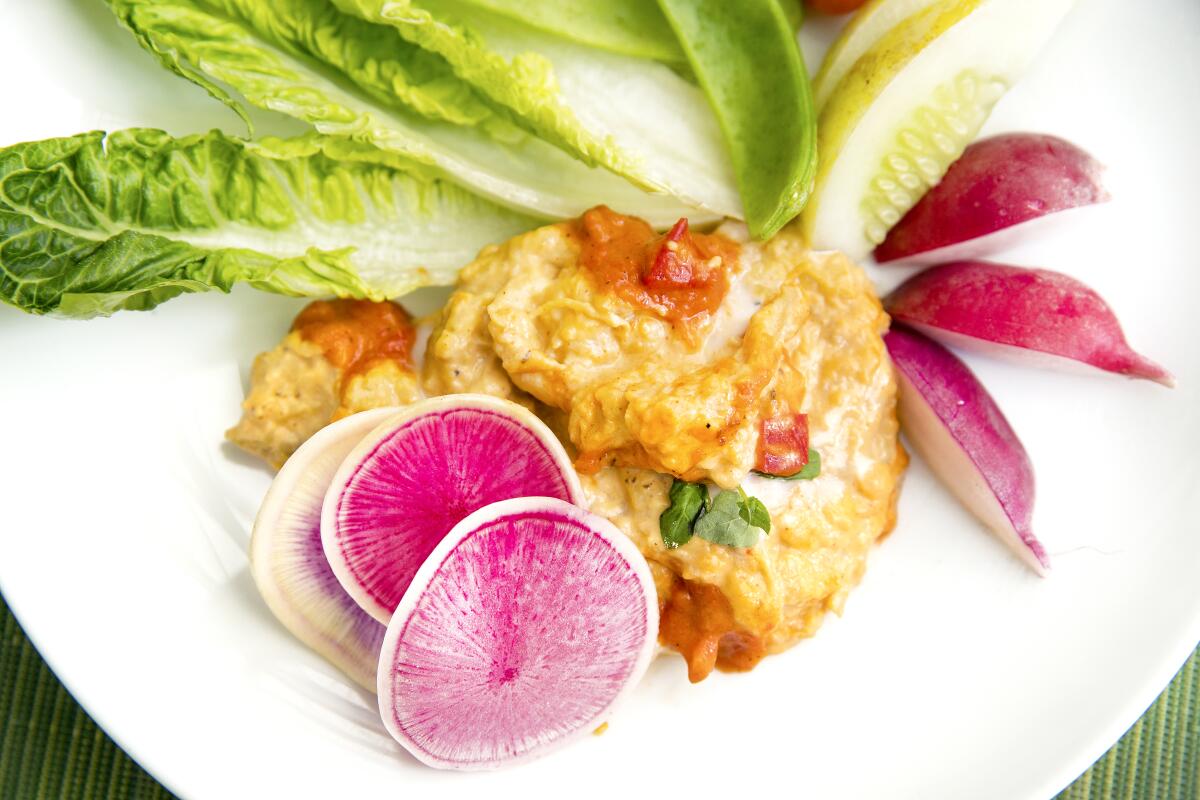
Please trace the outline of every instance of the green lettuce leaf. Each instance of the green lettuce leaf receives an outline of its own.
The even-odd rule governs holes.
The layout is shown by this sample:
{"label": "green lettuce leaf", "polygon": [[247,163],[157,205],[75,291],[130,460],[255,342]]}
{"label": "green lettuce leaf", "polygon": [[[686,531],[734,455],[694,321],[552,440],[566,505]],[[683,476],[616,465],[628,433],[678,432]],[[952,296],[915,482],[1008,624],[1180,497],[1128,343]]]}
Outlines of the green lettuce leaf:
{"label": "green lettuce leaf", "polygon": [[323,0],[106,0],[119,19],[165,67],[197,83],[223,102],[237,107],[234,91],[254,105],[305,120],[324,134],[349,138],[433,166],[452,179],[496,201],[546,217],[572,217],[600,202],[666,226],[681,216],[705,217],[675,198],[647,193],[607,170],[588,166],[554,145],[522,130],[525,121],[460,79],[440,56],[405,41],[394,28],[371,24],[340,13]]}
{"label": "green lettuce leaf", "polygon": [[406,40],[443,56],[459,77],[518,116],[542,138],[565,147],[586,160],[600,164],[642,186],[724,216],[741,217],[741,202],[719,125],[702,92],[667,66],[643,59],[597,50],[455,0],[332,0],[337,7],[368,22],[391,26]]}
{"label": "green lettuce leaf", "polygon": [[[687,60],[665,17],[655,3],[644,0],[500,0],[459,0],[466,4],[517,20],[539,30],[607,51],[679,65]],[[793,30],[800,29],[803,17],[802,0],[778,0]]]}
{"label": "green lettuce leaf", "polygon": [[665,19],[655,4],[644,0],[526,0],[461,0],[466,4],[516,20],[539,30],[550,33],[596,48],[626,55],[672,63],[684,63],[685,56]]}
{"label": "green lettuce leaf", "polygon": [[723,129],[736,173],[748,227],[757,238],[769,238],[801,211],[811,193],[817,172],[816,121],[810,84],[794,32],[778,0],[658,0],[661,7],[679,37],[693,69],[710,100]]}
{"label": "green lettuce leaf", "polygon": [[421,285],[449,283],[481,247],[535,226],[537,220],[501,207],[434,176],[430,170],[366,145],[312,134],[295,139],[248,142],[216,132],[176,139],[159,130],[131,129],[107,135],[97,132],[0,148],[0,300],[29,312],[80,318],[150,308],[181,293],[229,289],[237,282],[288,295],[382,298],[399,296]]}

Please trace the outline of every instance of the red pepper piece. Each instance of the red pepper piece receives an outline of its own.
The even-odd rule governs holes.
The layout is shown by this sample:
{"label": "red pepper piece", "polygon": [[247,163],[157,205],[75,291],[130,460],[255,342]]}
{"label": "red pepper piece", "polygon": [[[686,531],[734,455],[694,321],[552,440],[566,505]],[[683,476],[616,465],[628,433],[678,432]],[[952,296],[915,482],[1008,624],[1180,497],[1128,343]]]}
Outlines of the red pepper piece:
{"label": "red pepper piece", "polygon": [[708,285],[713,271],[704,254],[690,234],[687,218],[681,218],[666,235],[652,243],[647,264],[642,275],[642,283],[652,289],[675,289]]}
{"label": "red pepper piece", "polygon": [[798,413],[765,418],[760,422],[760,435],[757,448],[756,470],[767,474],[783,477],[788,477],[797,473],[804,468],[808,461],[808,423],[806,414]]}

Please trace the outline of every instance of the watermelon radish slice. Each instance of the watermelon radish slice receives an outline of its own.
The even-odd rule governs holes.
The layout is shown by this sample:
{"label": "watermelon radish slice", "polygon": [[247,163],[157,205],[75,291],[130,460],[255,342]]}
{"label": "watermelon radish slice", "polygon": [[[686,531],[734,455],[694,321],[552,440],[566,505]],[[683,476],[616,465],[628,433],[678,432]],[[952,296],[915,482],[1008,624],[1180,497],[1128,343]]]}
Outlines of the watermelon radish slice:
{"label": "watermelon radish slice", "polygon": [[328,488],[343,459],[364,436],[386,419],[397,414],[400,408],[382,408],[355,414],[327,426],[304,443],[286,462],[269,488],[253,527],[250,549],[251,572],[262,597],[275,616],[297,638],[369,691],[375,691],[377,663],[385,628],[367,613],[343,590],[324,555],[320,532],[322,504]]}
{"label": "watermelon radish slice", "polygon": [[382,718],[390,733],[419,760],[434,767],[470,770],[488,769],[533,759],[588,733],[601,724],[641,678],[654,652],[658,623],[657,597],[647,563],[630,540],[606,520],[555,498],[528,497],[493,503],[466,517],[441,541],[415,575],[388,628],[378,670],[378,693]]}
{"label": "watermelon radish slice", "polygon": [[362,440],[338,469],[324,502],[321,527],[325,554],[343,588],[373,617],[386,625],[420,565],[443,537],[468,514],[490,503],[516,497],[547,496],[578,504],[583,498],[578,478],[563,447],[551,431],[531,412],[512,402],[484,395],[460,394],[434,398],[411,405]]}

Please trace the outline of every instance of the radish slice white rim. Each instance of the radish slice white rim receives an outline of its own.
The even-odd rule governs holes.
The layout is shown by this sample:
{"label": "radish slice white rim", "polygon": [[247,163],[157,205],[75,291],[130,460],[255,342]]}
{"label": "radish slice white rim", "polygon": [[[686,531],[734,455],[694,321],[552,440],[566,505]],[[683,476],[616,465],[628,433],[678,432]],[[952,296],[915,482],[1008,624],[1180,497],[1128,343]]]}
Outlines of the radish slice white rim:
{"label": "radish slice white rim", "polygon": [[[1005,227],[1001,227],[989,233],[937,248],[900,256],[884,261],[875,259],[876,265],[890,267],[930,267],[950,262],[985,258],[1016,247],[1021,244],[1059,235],[1089,223],[1086,217],[1105,212],[1100,202],[1053,212]],[[1092,224],[1104,222],[1093,219]]]}
{"label": "radish slice white rim", "polygon": [[[419,761],[437,768],[480,770],[519,764],[545,755],[595,731],[630,694],[655,655],[659,615],[656,590],[647,563],[634,544],[609,521],[556,498],[528,497],[497,502],[467,515],[434,549],[413,578],[387,630],[381,653],[377,688],[382,719],[389,732]],[[518,744],[504,752],[481,754],[479,741],[505,723],[518,727],[539,716],[538,725],[556,719],[560,729],[538,737],[525,728],[515,733]],[[537,542],[561,549],[553,569],[502,572],[528,556],[547,555]],[[598,553],[607,560],[595,574],[581,575],[570,558],[595,559]],[[593,695],[587,708],[568,702],[553,703],[555,693]],[[552,519],[560,528],[552,538],[519,526],[535,521],[545,525]],[[504,617],[500,626],[481,624],[478,617],[491,611]],[[555,657],[564,657],[571,672],[551,675]],[[567,602],[546,590],[556,585],[575,595]],[[437,616],[438,603],[455,605],[454,614]],[[513,637],[528,633],[527,647],[509,646]],[[446,685],[456,679],[471,685],[466,693]],[[444,636],[447,641],[434,648],[420,640]],[[467,753],[451,758],[444,752],[457,746]],[[554,714],[565,709],[575,718],[561,721]],[[620,669],[618,675],[603,675],[613,663]],[[536,604],[540,599],[546,605],[521,608],[521,601]],[[517,551],[521,538],[527,539],[527,549]],[[538,609],[550,612],[548,624]],[[456,574],[470,585],[454,582]],[[491,545],[502,542],[504,553]]]}
{"label": "radish slice white rim", "polygon": [[379,408],[346,417],[323,428],[301,445],[278,472],[264,499],[253,525],[250,547],[251,573],[261,595],[271,612],[294,636],[366,689],[375,691],[378,655],[385,628],[369,615],[343,590],[324,556],[320,533],[322,501],[334,475],[343,460],[359,441],[388,417],[395,416],[401,408]]}
{"label": "radish slice white rim", "polygon": [[[322,543],[332,570],[348,594],[373,617],[386,625],[423,556],[464,516],[489,503],[517,496],[548,495],[582,506],[585,502],[578,476],[561,442],[536,415],[514,402],[482,394],[454,394],[432,398],[412,404],[369,433],[348,455],[333,478],[322,508]],[[453,443],[476,460],[475,471],[471,476],[449,449],[427,450],[423,455],[406,449],[414,439],[429,443],[438,438],[439,426],[466,425],[474,417],[508,438],[507,447],[493,439]],[[512,447],[528,447],[525,460]],[[523,465],[530,474],[517,474]]]}

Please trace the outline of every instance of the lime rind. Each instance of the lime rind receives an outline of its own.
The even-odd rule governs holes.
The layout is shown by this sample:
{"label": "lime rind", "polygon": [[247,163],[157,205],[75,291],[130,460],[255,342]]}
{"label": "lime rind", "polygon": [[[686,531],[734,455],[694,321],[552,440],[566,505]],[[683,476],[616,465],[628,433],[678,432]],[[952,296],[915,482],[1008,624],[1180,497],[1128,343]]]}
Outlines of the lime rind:
{"label": "lime rind", "polygon": [[974,138],[997,102],[1009,87],[1005,81],[969,70],[936,88],[931,103],[919,106],[902,125],[870,185],[861,205],[865,235],[873,246],[881,243],[888,232],[928,189],[934,185]]}

